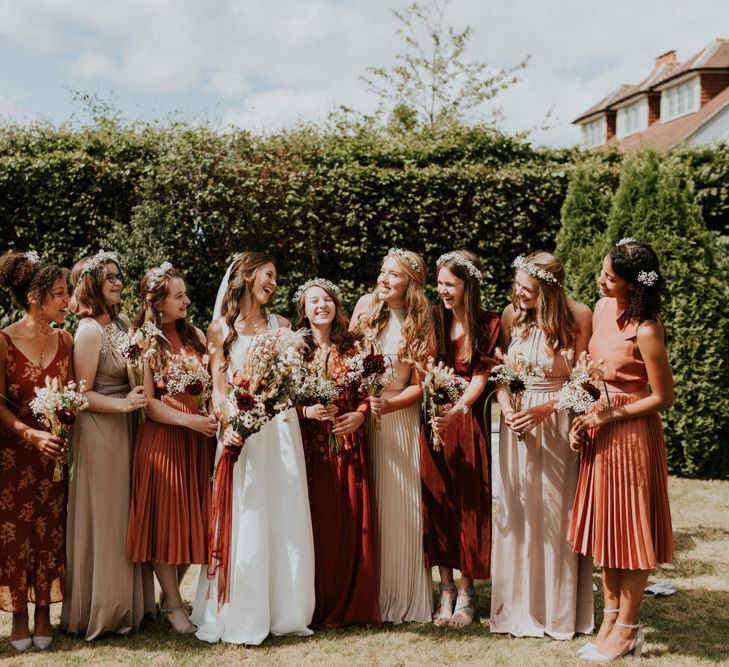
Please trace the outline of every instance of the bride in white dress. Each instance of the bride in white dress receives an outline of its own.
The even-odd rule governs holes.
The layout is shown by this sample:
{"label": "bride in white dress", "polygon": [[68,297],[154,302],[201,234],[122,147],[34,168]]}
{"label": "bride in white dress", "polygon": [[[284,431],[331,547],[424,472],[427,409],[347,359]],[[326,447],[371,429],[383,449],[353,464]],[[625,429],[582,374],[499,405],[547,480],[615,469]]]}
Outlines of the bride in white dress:
{"label": "bride in white dress", "polygon": [[[203,641],[258,645],[270,634],[308,635],[315,602],[314,573],[314,552],[302,442],[295,411],[291,409],[278,415],[259,432],[246,440],[233,471],[232,510],[232,536],[230,549],[229,594],[227,602],[218,605],[218,574],[209,579],[207,567],[202,567],[191,619],[198,627],[196,636]],[[276,315],[265,315],[261,310],[276,289],[276,270],[271,258],[262,253],[248,252],[239,255],[230,266],[219,291],[213,320],[208,331],[208,341],[212,344],[213,400],[216,406],[224,402],[226,382],[231,379],[255,333],[289,327],[288,321]],[[217,444],[216,463],[226,445],[240,444],[240,437],[228,427]]]}

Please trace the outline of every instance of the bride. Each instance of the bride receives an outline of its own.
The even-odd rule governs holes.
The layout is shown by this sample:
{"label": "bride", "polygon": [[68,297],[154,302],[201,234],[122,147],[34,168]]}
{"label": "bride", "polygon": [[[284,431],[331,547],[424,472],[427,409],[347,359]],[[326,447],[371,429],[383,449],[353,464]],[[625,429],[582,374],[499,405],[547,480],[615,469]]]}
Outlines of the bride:
{"label": "bride", "polygon": [[[218,587],[220,572],[211,556],[211,567],[202,567],[191,619],[199,626],[196,635],[202,641],[258,645],[270,634],[311,635],[310,624],[314,608],[314,552],[302,442],[295,410],[291,409],[278,415],[245,442],[233,469],[232,516],[228,583],[229,593],[219,605]],[[288,321],[277,315],[265,313],[264,308],[276,289],[276,270],[271,257],[259,252],[243,252],[235,258],[221,284],[212,322],[208,330],[213,380],[213,401],[215,406],[225,404],[225,389],[254,335],[291,326]],[[241,437],[229,427],[224,427],[217,446],[216,462],[226,446],[241,446]]]}

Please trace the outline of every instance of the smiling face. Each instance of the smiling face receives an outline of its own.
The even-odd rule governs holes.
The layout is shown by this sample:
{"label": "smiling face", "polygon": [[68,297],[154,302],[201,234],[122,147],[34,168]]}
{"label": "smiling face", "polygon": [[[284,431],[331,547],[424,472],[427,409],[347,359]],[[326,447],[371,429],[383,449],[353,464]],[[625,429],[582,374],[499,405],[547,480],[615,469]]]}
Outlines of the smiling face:
{"label": "smiling face", "polygon": [[389,304],[396,304],[399,308],[407,291],[409,279],[398,260],[389,255],[383,262],[380,273],[377,280],[377,287],[379,299]]}
{"label": "smiling face", "polygon": [[465,292],[465,282],[453,274],[447,267],[443,266],[439,270],[437,278],[437,285],[438,293],[442,300],[444,307],[448,310],[453,310],[462,306]]}
{"label": "smiling face", "polygon": [[336,303],[329,293],[319,286],[313,286],[307,290],[304,296],[304,313],[311,326],[322,327],[332,326],[331,325],[336,315]]}
{"label": "smiling face", "polygon": [[601,296],[619,299],[628,299],[632,288],[630,283],[616,274],[613,269],[610,257],[606,256],[603,261],[602,268],[597,282]]}
{"label": "smiling face", "polygon": [[519,307],[523,310],[529,310],[536,307],[539,294],[539,280],[521,269],[516,272],[514,283],[514,295],[517,301]]}
{"label": "smiling face", "polygon": [[252,299],[262,305],[266,305],[275,292],[277,285],[276,279],[277,275],[275,265],[269,262],[258,267],[254,273],[253,280],[250,286],[250,290]]}
{"label": "smiling face", "polygon": [[169,280],[166,297],[163,299],[158,308],[163,323],[173,322],[180,319],[184,319],[187,314],[187,309],[191,302],[187,295],[185,282],[182,278],[174,277]]}
{"label": "smiling face", "polygon": [[66,316],[70,298],[67,281],[64,277],[59,277],[53,284],[50,294],[46,297],[41,306],[42,315],[49,320],[60,324],[64,322]]}
{"label": "smiling face", "polygon": [[106,307],[114,306],[120,303],[123,286],[123,280],[121,272],[117,264],[113,262],[107,262],[105,270],[105,276],[102,285],[102,293]]}

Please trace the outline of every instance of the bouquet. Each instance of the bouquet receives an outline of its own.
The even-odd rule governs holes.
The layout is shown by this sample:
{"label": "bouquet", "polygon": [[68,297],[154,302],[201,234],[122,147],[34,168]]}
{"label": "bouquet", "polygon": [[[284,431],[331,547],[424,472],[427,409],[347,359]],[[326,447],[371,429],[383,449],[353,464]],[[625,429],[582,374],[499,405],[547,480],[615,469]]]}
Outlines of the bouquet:
{"label": "bouquet", "polygon": [[[440,362],[436,366],[434,360],[430,357],[426,370],[426,374],[422,384],[423,390],[423,406],[426,417],[439,417],[456,407],[465,414],[468,410],[467,406],[461,402],[463,395],[469,384],[467,380],[455,374],[454,370]],[[434,451],[440,451],[443,442],[441,437],[433,430],[432,435],[432,445]]]}
{"label": "bouquet", "polygon": [[[518,353],[513,356],[503,353],[497,348],[496,355],[503,363],[492,367],[490,378],[494,382],[505,385],[509,391],[511,408],[516,412],[521,411],[522,401],[524,392],[535,378],[544,378],[544,368],[526,359],[522,353]],[[520,441],[525,440],[520,433],[516,438]]]}
{"label": "bouquet", "polygon": [[[593,409],[596,403],[600,399],[601,391],[593,382],[602,382],[609,407],[610,402],[604,378],[605,372],[600,363],[594,363],[588,353],[582,352],[579,357],[571,372],[569,380],[565,382],[558,394],[558,400],[555,406],[558,410],[567,411],[575,415],[585,414]],[[573,349],[561,352],[570,362],[574,354]]]}
{"label": "bouquet", "polygon": [[201,363],[195,356],[175,355],[170,355],[164,367],[164,372],[156,372],[154,376],[155,383],[165,388],[167,396],[186,394],[192,396],[200,413],[204,416],[208,415],[207,405],[212,392],[212,384],[211,377],[206,368],[208,361],[206,354]]}
{"label": "bouquet", "polygon": [[[347,365],[350,370],[347,376],[350,383],[359,385],[361,393],[365,396],[379,398],[386,387],[392,382],[394,375],[392,367],[388,370],[388,365],[383,354],[359,352],[346,361]],[[378,432],[381,427],[381,417],[375,417],[375,427]]]}
{"label": "bouquet", "polygon": [[[157,341],[157,337],[165,338],[163,332],[150,322],[145,322],[139,329],[130,331],[119,349],[120,354],[126,359],[129,367],[133,388],[144,383],[145,368],[148,364],[152,368],[160,365],[160,354]],[[145,418],[144,409],[139,409],[139,419],[142,423]]]}
{"label": "bouquet", "polygon": [[[72,471],[72,450],[68,437],[71,428],[75,422],[77,412],[84,409],[88,406],[88,402],[83,395],[85,389],[83,381],[76,392],[76,385],[72,382],[65,386],[58,378],[51,378],[47,376],[44,387],[38,387],[34,389],[36,396],[30,403],[31,410],[50,431],[54,435],[64,438],[67,448],[67,464]],[[56,461],[53,477],[53,481],[60,481],[65,477],[62,464]]]}
{"label": "bouquet", "polygon": [[[246,351],[240,368],[236,369],[226,391],[230,412],[228,423],[241,437],[243,441],[259,431],[279,413],[290,407],[295,397],[300,394],[303,372],[303,365],[300,350],[303,346],[303,331],[289,334],[282,332],[254,336]],[[232,503],[233,469],[242,449],[242,446],[225,446],[213,475],[213,507],[209,538],[210,563],[208,569],[208,576],[211,580],[219,569],[218,596],[219,606],[229,600],[229,562],[232,533]]]}
{"label": "bouquet", "polygon": [[[325,406],[333,404],[338,400],[348,381],[345,376],[345,385],[342,384],[342,378],[335,378],[330,365],[331,350],[328,351],[322,360],[321,350],[318,350],[312,362],[306,365],[301,391],[301,398],[309,398]],[[337,437],[333,432],[331,422],[327,422],[329,441],[329,446],[331,450],[339,451],[339,445]]]}

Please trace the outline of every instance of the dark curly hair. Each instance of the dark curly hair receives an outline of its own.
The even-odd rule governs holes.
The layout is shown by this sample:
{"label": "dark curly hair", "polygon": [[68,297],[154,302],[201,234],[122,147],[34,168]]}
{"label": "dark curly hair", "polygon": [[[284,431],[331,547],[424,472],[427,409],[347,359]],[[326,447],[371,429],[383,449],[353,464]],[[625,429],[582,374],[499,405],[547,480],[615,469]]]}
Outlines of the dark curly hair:
{"label": "dark curly hair", "polygon": [[[616,275],[630,283],[632,288],[629,304],[624,315],[625,319],[642,321],[655,319],[659,316],[665,284],[660,272],[658,257],[653,249],[648,245],[637,241],[632,241],[612,247],[608,255],[612,268]],[[654,271],[657,277],[651,286],[638,280],[638,275],[642,272],[649,273]]]}
{"label": "dark curly hair", "polygon": [[30,259],[24,252],[11,252],[0,257],[0,286],[9,290],[13,301],[17,306],[26,310],[30,307],[27,295],[32,294],[42,303],[51,295],[55,282],[60,278],[66,278],[67,273],[62,268]]}

